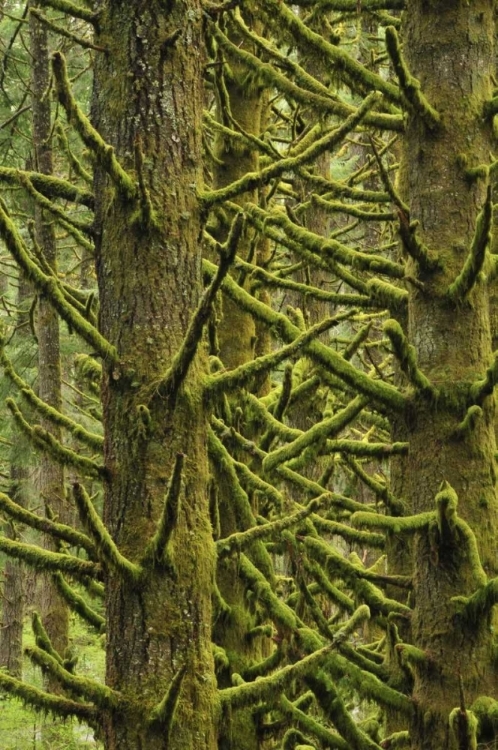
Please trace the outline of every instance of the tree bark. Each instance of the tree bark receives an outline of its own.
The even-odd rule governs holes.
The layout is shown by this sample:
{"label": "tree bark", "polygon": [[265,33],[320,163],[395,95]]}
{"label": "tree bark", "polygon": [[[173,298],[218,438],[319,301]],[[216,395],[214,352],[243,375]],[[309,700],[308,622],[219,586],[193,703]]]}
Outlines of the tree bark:
{"label": "tree bark", "polygon": [[[158,388],[180,347],[201,291],[200,244],[201,218],[196,191],[202,188],[201,143],[203,48],[201,8],[198,0],[177,0],[166,5],[158,0],[123,3],[107,0],[99,3],[99,30],[95,42],[108,50],[96,60],[93,120],[125,168],[142,174],[141,202],[126,199],[97,166],[96,258],[100,300],[100,328],[117,350],[120,364],[104,363],[103,388],[106,482],[104,521],[121,551],[131,560],[138,563],[154,533],[163,508],[166,490],[178,453],[185,456],[184,482],[176,525],[168,549],[169,565],[147,564],[147,572],[137,584],[115,570],[109,570],[106,579],[107,684],[123,693],[130,702],[130,711],[107,712],[104,724],[105,750],[213,750],[216,746],[214,713],[215,687],[210,638],[214,555],[207,496],[206,418],[200,387],[205,357],[198,355],[177,395],[158,393]],[[158,723],[147,726],[146,714],[162,699],[176,674],[186,668],[171,732]],[[147,219],[143,204],[150,200],[154,217]]]}
{"label": "tree bark", "polygon": [[[422,397],[415,398],[407,416],[407,430],[410,446],[406,478],[411,513],[433,510],[435,497],[443,481],[449,482],[459,495],[458,512],[475,532],[482,564],[488,574],[497,575],[495,550],[498,519],[495,470],[494,401],[490,396],[482,403],[483,415],[471,433],[457,440],[453,431],[465,416],[471,383],[482,377],[492,355],[486,285],[478,281],[468,300],[456,305],[448,299],[447,290],[460,271],[470,248],[478,215],[486,196],[485,180],[469,180],[462,166],[462,157],[472,149],[472,166],[486,163],[492,146],[490,127],[482,117],[483,102],[490,97],[494,58],[493,2],[484,0],[473,3],[415,0],[405,15],[404,30],[405,51],[411,72],[419,79],[425,96],[441,115],[441,126],[431,133],[416,115],[409,117],[400,177],[405,199],[409,199],[411,219],[419,222],[418,239],[440,255],[441,270],[418,277],[425,284],[423,290],[410,288],[408,336],[417,349],[419,367],[439,390],[436,404]],[[465,747],[449,728],[449,712],[461,705],[460,681],[467,708],[478,695],[496,695],[496,671],[493,665],[492,636],[486,616],[469,628],[455,627],[452,596],[469,595],[478,588],[477,571],[469,559],[469,549],[459,536],[443,530],[439,535],[421,534],[415,540],[414,596],[416,604],[412,623],[415,644],[429,655],[427,663],[416,670],[414,692],[415,717],[411,729],[412,750]]]}

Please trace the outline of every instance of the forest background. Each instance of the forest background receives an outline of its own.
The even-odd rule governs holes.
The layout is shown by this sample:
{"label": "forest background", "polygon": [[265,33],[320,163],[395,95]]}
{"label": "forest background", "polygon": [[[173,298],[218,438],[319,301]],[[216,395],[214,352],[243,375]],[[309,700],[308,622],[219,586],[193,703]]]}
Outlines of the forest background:
{"label": "forest background", "polygon": [[470,750],[495,747],[498,728],[496,623],[498,519],[494,387],[498,372],[494,188],[498,106],[495,3],[491,0],[261,0],[5,1],[0,4],[0,214],[2,415],[0,440],[3,585],[0,642],[0,728],[8,748],[104,748],[108,750],[370,750],[390,748]]}

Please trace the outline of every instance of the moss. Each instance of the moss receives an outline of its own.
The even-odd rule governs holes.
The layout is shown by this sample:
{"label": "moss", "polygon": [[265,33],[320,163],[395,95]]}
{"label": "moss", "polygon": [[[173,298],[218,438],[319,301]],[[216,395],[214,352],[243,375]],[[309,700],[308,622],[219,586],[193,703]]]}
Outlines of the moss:
{"label": "moss", "polygon": [[335,435],[353,422],[363,409],[367,402],[365,398],[358,396],[346,407],[328,420],[324,420],[311,428],[306,432],[294,441],[268,454],[263,463],[263,468],[265,472],[271,472],[280,464],[288,461],[299,454],[311,444],[321,440],[325,437],[331,437]]}
{"label": "moss", "polygon": [[314,717],[300,709],[296,704],[292,702],[284,695],[281,698],[280,705],[282,709],[298,726],[309,734],[326,744],[326,746],[334,750],[349,750],[349,744],[338,734],[334,732],[317,721]]}
{"label": "moss", "polygon": [[465,301],[477,283],[486,258],[486,253],[491,241],[492,216],[493,210],[491,187],[488,186],[486,199],[482,209],[477,219],[476,226],[469,253],[466,259],[463,267],[456,279],[452,282],[448,288],[448,295],[451,300],[456,303],[461,303]]}
{"label": "moss", "polygon": [[[257,57],[231,43],[228,39],[214,24],[210,24],[209,29],[212,34],[228,56],[246,65],[250,70],[254,70],[261,79],[266,83],[289,95],[292,99],[306,106],[311,105],[314,109],[336,115],[343,118],[350,116],[355,111],[352,106],[331,97],[325,97],[303,88],[292,81],[287,77],[280,73],[271,65],[263,62]],[[403,131],[403,121],[400,116],[374,112],[364,117],[366,123],[386,129],[398,131]]]}
{"label": "moss", "polygon": [[201,194],[201,200],[206,208],[229,199],[258,187],[263,187],[284,173],[295,169],[304,164],[314,161],[320,154],[331,149],[336,145],[342,142],[343,138],[359,124],[367,113],[375,104],[378,100],[378,95],[374,92],[365,99],[356,112],[349,117],[339,128],[333,129],[315,141],[304,151],[296,156],[285,157],[255,173],[249,173],[235,182],[223,188]]}
{"label": "moss", "polygon": [[162,700],[153,710],[150,715],[149,721],[152,726],[157,725],[160,730],[162,735],[169,741],[170,736],[172,729],[173,721],[177,705],[180,695],[181,688],[186,672],[186,667],[184,664],[174,676],[170,684],[167,692]]}
{"label": "moss", "polygon": [[383,326],[384,333],[389,337],[395,354],[399,361],[402,370],[406,375],[412,384],[425,395],[432,398],[436,397],[436,390],[434,386],[419,368],[417,364],[415,348],[409,344],[399,323],[393,319],[389,319]]}
{"label": "moss", "polygon": [[85,475],[100,479],[104,477],[104,467],[98,464],[91,459],[79,454],[64,446],[47,430],[45,430],[38,425],[32,426],[26,421],[14,400],[10,398],[6,400],[6,404],[13,415],[16,423],[23,432],[32,442],[36,448],[49,454],[62,465],[70,465],[76,467]]}
{"label": "moss", "polygon": [[85,599],[70,586],[69,586],[64,577],[60,572],[56,572],[52,577],[59,592],[72,611],[76,612],[83,620],[91,625],[99,633],[105,632],[105,618],[88,605]]}
{"label": "moss", "polygon": [[62,571],[70,574],[77,578],[94,577],[98,577],[101,572],[99,566],[92,562],[81,560],[72,556],[48,551],[33,545],[12,541],[0,536],[0,550],[12,557],[21,560],[27,564],[41,571]]}
{"label": "moss", "polygon": [[430,130],[434,130],[440,125],[441,119],[439,114],[430,104],[424,95],[421,91],[420,82],[410,74],[406,63],[402,55],[397,32],[393,26],[388,26],[385,31],[386,47],[394,67],[404,97],[406,101],[421,118]]}
{"label": "moss", "polygon": [[112,567],[127,578],[130,581],[137,583],[141,576],[142,572],[142,568],[129,560],[121,554],[109,533],[97,513],[90,499],[82,485],[75,483],[73,486],[73,494],[78,511],[83,525],[88,531],[93,538],[99,553],[105,565]]}
{"label": "moss", "polygon": [[46,294],[54,307],[64,320],[76,331],[104,358],[112,362],[116,360],[116,351],[86,319],[68,304],[57,280],[53,277],[46,275],[32,259],[14,224],[7,214],[4,205],[0,207],[0,232],[11,254],[27,276],[39,290]]}
{"label": "moss", "polygon": [[53,538],[62,540],[75,547],[84,549],[91,558],[95,559],[96,555],[96,549],[91,539],[81,532],[63,524],[57,523],[47,518],[40,516],[27,510],[13,501],[10,497],[0,492],[0,509],[11,518],[52,536]]}
{"label": "moss", "polygon": [[278,694],[294,679],[309,673],[324,661],[330,652],[331,647],[327,646],[305,657],[296,663],[286,666],[269,676],[261,678],[251,683],[245,683],[237,687],[221,690],[219,694],[222,705],[228,703],[234,708],[265,700],[278,698]]}
{"label": "moss", "polygon": [[[383,382],[375,381],[348,363],[338,354],[328,347],[315,340],[306,347],[307,354],[323,367],[339,377],[359,391],[367,395],[371,395],[373,399],[388,403],[391,408],[396,410],[403,409],[405,405],[405,399],[397,389]],[[224,289],[235,301],[246,309],[251,311],[258,319],[275,328],[284,340],[291,341],[299,334],[299,330],[282,314],[274,311],[264,304],[253,298],[237,285],[234,281],[227,277],[224,282]],[[211,275],[214,271],[214,266],[207,261],[203,261],[204,268]]]}
{"label": "moss", "polygon": [[91,24],[96,24],[98,18],[98,14],[89,10],[89,9],[75,3],[71,2],[71,0],[44,0],[45,4],[57,10],[79,19],[83,20]]}
{"label": "moss", "polygon": [[97,718],[98,714],[98,709],[92,704],[77,702],[61,696],[57,696],[43,691],[26,683],[0,672],[0,686],[6,691],[20,699],[24,703],[38,711],[45,713],[51,713],[56,716],[69,717],[73,716],[91,722]]}
{"label": "moss", "polygon": [[46,652],[36,647],[30,647],[26,649],[26,653],[33,662],[52,675],[65,687],[69,689],[72,693],[92,702],[100,709],[122,710],[127,707],[123,697],[116,692],[94,680],[88,678],[78,677],[72,674],[62,667],[60,663]]}
{"label": "moss", "polygon": [[116,157],[113,148],[106,143],[98,132],[91,124],[79,107],[72,93],[64,58],[60,52],[54,54],[52,61],[57,87],[58,98],[65,110],[69,121],[76,129],[87,147],[91,149],[96,158],[108,173],[120,193],[129,201],[137,196],[137,184],[122,167]]}

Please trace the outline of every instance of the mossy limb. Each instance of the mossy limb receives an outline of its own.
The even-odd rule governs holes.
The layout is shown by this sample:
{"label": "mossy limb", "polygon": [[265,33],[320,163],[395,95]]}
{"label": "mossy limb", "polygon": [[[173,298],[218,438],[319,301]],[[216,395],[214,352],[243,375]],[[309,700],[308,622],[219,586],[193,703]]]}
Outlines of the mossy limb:
{"label": "mossy limb", "polygon": [[75,467],[85,475],[99,479],[105,478],[105,470],[103,466],[98,464],[91,459],[77,453],[61,444],[49,431],[44,429],[38,425],[32,426],[25,420],[20,410],[14,400],[10,398],[6,400],[6,404],[13,416],[18,426],[31,441],[36,448],[46,452],[63,465],[70,465]]}
{"label": "mossy limb", "polygon": [[329,419],[327,419],[315,425],[293,442],[279,448],[267,455],[263,462],[263,471],[268,472],[274,471],[280,464],[288,461],[296,456],[301,454],[303,450],[312,444],[325,438],[335,435],[351,423],[361,412],[368,402],[367,398],[360,396],[356,396],[345,408]]}
{"label": "mossy limb", "polygon": [[455,303],[460,303],[464,302],[478,282],[480,273],[484,265],[487,250],[491,242],[491,237],[493,214],[493,207],[491,186],[488,184],[486,199],[482,209],[477,218],[475,231],[468,256],[460,273],[450,285],[447,292],[449,298]]}
{"label": "mossy limb", "polygon": [[127,577],[134,583],[138,582],[143,572],[141,566],[135,564],[130,561],[121,554],[109,533],[97,513],[90,499],[83,486],[76,482],[73,486],[73,494],[78,511],[83,525],[94,540],[103,563],[114,568],[119,573]]}
{"label": "mossy limb", "polygon": [[59,51],[52,56],[52,64],[57,87],[58,98],[66,113],[69,121],[76,129],[86,146],[94,153],[95,157],[109,175],[120,194],[128,200],[132,200],[137,196],[138,188],[137,184],[123,168],[116,157],[113,148],[106,143],[81,110],[72,93],[64,57]]}
{"label": "mossy limb", "polygon": [[272,700],[277,701],[281,691],[294,679],[309,673],[319,665],[325,661],[330,653],[330,646],[326,646],[293,664],[282,668],[269,676],[260,678],[253,682],[245,683],[236,687],[219,690],[219,696],[222,706],[229,703],[232,708],[237,708],[251,704],[255,701]]}
{"label": "mossy limb", "polygon": [[200,199],[206,208],[227,200],[241,194],[269,184],[272,180],[286,172],[291,171],[304,164],[314,161],[323,153],[331,149],[342,141],[348,133],[352,131],[363,119],[369,110],[378,102],[380,97],[377,92],[372,92],[362,103],[354,113],[339,127],[328,132],[316,140],[306,149],[297,155],[285,157],[266,167],[262,167],[260,172],[248,173],[236,181],[222,188],[201,194]]}
{"label": "mossy limb", "polygon": [[57,279],[44,273],[33,260],[20,235],[15,225],[7,214],[5,204],[0,203],[0,234],[4,240],[10,253],[37,289],[46,294],[52,305],[73,330],[77,331],[104,359],[114,363],[117,359],[116,349],[79,313],[69,305]]}
{"label": "mossy limb", "polygon": [[96,681],[86,677],[84,678],[72,674],[61,666],[57,660],[41,649],[37,647],[31,647],[24,650],[32,662],[40,666],[43,670],[48,672],[66,688],[75,694],[93,702],[100,709],[122,710],[127,708],[127,704],[123,696],[114,690]]}
{"label": "mossy limb", "polygon": [[416,78],[412,76],[402,55],[397,32],[393,26],[388,26],[385,31],[386,47],[394,67],[404,97],[415,113],[419,115],[420,117],[430,130],[434,130],[438,128],[441,119],[439,113],[431,105],[421,91],[420,83]]}
{"label": "mossy limb", "polygon": [[42,571],[61,571],[66,572],[79,579],[89,577],[99,577],[101,573],[100,566],[92,562],[81,560],[72,556],[49,551],[33,545],[17,542],[0,536],[0,550],[12,557],[21,560],[32,567]]}
{"label": "mossy limb", "polygon": [[165,738],[169,740],[174,719],[176,709],[180,695],[182,684],[187,671],[187,665],[184,664],[176,673],[172,679],[165,695],[161,701],[151,712],[149,719],[149,725],[158,727]]}
{"label": "mossy limb", "polygon": [[177,525],[180,509],[180,496],[182,488],[182,477],[185,455],[178,452],[176,457],[174,466],[165,499],[162,512],[157,527],[155,534],[148,545],[143,558],[142,564],[146,565],[150,562],[154,565],[159,566],[165,562],[168,558],[168,543]]}
{"label": "mossy limb", "polygon": [[26,705],[37,711],[63,717],[74,717],[91,722],[94,722],[99,717],[99,711],[97,707],[88,703],[77,702],[61,696],[57,696],[43,691],[24,682],[9,676],[0,671],[0,687],[21,700]]}
{"label": "mossy limb", "polygon": [[73,589],[67,582],[62,574],[59,571],[52,576],[57,589],[70,608],[75,612],[87,623],[100,633],[105,632],[105,618],[88,605],[84,598]]}
{"label": "mossy limb", "polygon": [[415,347],[409,344],[398,321],[391,319],[386,321],[383,327],[384,332],[390,340],[395,354],[400,364],[402,370],[414,387],[427,397],[433,398],[437,395],[437,391],[435,387],[418,367]]}
{"label": "mossy limb", "polygon": [[64,541],[72,546],[84,549],[91,558],[96,559],[96,547],[90,538],[81,532],[63,524],[57,523],[45,517],[38,515],[27,510],[13,501],[10,497],[3,493],[0,493],[0,510],[7,514],[11,518],[52,536],[54,538]]}
{"label": "mossy limb", "polygon": [[321,498],[316,498],[310,501],[306,507],[289,516],[283,518],[269,523],[251,528],[243,532],[238,532],[217,541],[216,545],[218,557],[224,557],[236,551],[237,552],[251,544],[257,539],[267,539],[300,522],[316,511],[320,506],[323,500],[327,498],[327,493]]}

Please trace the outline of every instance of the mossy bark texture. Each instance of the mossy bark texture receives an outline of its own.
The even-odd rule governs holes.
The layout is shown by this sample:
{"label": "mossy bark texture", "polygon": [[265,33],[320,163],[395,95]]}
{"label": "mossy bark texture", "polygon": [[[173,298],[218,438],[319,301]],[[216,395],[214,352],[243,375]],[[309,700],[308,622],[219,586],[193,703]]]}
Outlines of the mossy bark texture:
{"label": "mossy bark texture", "polygon": [[[32,94],[34,161],[35,170],[50,176],[53,172],[53,155],[51,143],[51,103],[47,93],[50,83],[50,69],[47,28],[32,14],[29,21],[30,37],[30,49],[32,57]],[[62,406],[59,316],[45,295],[40,294],[38,304],[37,319],[39,396],[48,405],[60,411]],[[54,648],[62,657],[68,645],[69,615],[67,606],[53,583],[51,575],[47,573],[43,578],[40,600],[42,618]],[[44,450],[40,455],[39,485],[41,500],[49,512],[63,522],[67,520],[68,512],[64,488],[64,467]],[[57,269],[57,251],[54,225],[51,217],[45,213],[39,205],[35,205],[35,239],[48,265]],[[51,433],[56,440],[61,441],[61,428],[46,418],[42,418],[41,427]],[[57,546],[53,539],[47,535],[44,539],[44,546],[51,551],[57,551]],[[53,692],[60,692],[58,681],[47,679],[47,684]],[[49,738],[45,738],[43,742],[50,742]]]}
{"label": "mossy bark texture", "polygon": [[[216,691],[210,645],[211,595],[214,572],[214,556],[207,497],[206,423],[199,383],[203,368],[203,356],[198,356],[175,399],[156,391],[181,343],[197,303],[201,286],[199,235],[201,224],[196,194],[201,182],[201,140],[203,43],[201,9],[197,0],[136,0],[127,3],[105,0],[99,3],[99,27],[96,43],[108,50],[96,62],[93,119],[103,137],[114,149],[119,162],[140,184],[135,200],[108,179],[103,164],[97,168],[96,186],[97,271],[100,294],[100,323],[103,334],[118,348],[119,364],[104,363],[103,388],[106,482],[104,520],[121,552],[138,564],[156,531],[177,454],[184,454],[184,478],[166,555],[160,560],[146,558],[142,577],[134,580],[111,568],[106,576],[107,684],[125,695],[130,709],[107,712],[104,730],[106,750],[215,750],[214,706]],[[165,715],[176,704],[173,717]]]}
{"label": "mossy bark texture", "polygon": [[[244,675],[246,670],[263,659],[268,649],[264,637],[248,638],[247,634],[258,622],[246,596],[246,588],[239,575],[238,561],[231,559],[218,560],[216,581],[221,595],[230,608],[230,612],[217,618],[213,627],[213,642],[226,650],[231,666],[218,669],[218,685],[221,689],[231,687],[233,672]],[[246,133],[260,138],[267,102],[266,93],[260,86],[248,79],[247,70],[242,66],[233,63],[218,82],[217,118],[233,127],[228,115]],[[237,305],[226,295],[222,295],[222,314],[217,327],[219,355],[227,369],[233,369],[250,361],[258,354],[262,354],[266,342],[252,316]],[[241,487],[235,488],[233,482],[237,482],[232,468],[215,459],[212,462],[213,481],[216,488],[220,523],[220,537],[225,538],[254,524],[250,500]],[[216,161],[213,170],[213,184],[215,188],[222,188],[239,179],[249,172],[256,172],[259,167],[258,153],[250,143],[241,144],[218,132],[214,146]],[[245,750],[260,750],[260,741],[253,713],[249,708],[245,707],[227,714],[219,725],[218,750],[241,748]],[[265,249],[264,239],[255,237],[247,225],[238,245],[238,255],[257,263]],[[258,202],[257,190],[239,197],[236,201],[242,208],[249,201]],[[242,46],[247,45],[230,26],[228,33],[233,42]],[[253,28],[260,30],[260,24],[252,18]],[[220,90],[222,85],[225,90],[225,97]]]}
{"label": "mossy bark texture", "polygon": [[[458,513],[475,532],[481,561],[488,575],[496,575],[496,537],[498,526],[495,466],[494,399],[484,399],[482,416],[464,436],[456,430],[470,405],[471,383],[481,378],[492,357],[487,288],[479,276],[470,295],[462,301],[451,300],[447,290],[463,268],[472,243],[477,217],[486,199],[486,179],[471,180],[464,169],[465,155],[473,154],[471,168],[486,164],[493,146],[491,128],[482,115],[484,102],[491,97],[494,50],[493,1],[481,0],[469,3],[458,0],[414,0],[405,14],[403,26],[404,51],[410,71],[421,83],[422,91],[441,118],[439,126],[431,130],[417,113],[409,116],[400,176],[403,198],[409,203],[411,220],[418,221],[418,239],[439,256],[439,270],[417,272],[423,287],[410,289],[408,335],[417,352],[419,368],[438,390],[437,397],[414,396],[406,422],[410,447],[405,482],[410,514],[434,510],[434,499],[444,481],[449,482],[459,495]],[[466,543],[447,515],[438,528],[420,533],[415,540],[414,614],[412,622],[414,643],[429,655],[426,662],[415,667],[414,716],[411,734],[412,750],[469,747],[459,732],[450,730],[449,714],[464,701],[467,709],[479,694],[496,695],[497,682],[489,620],[485,616],[468,628],[456,622],[451,597],[471,594],[479,585],[479,575]]]}

